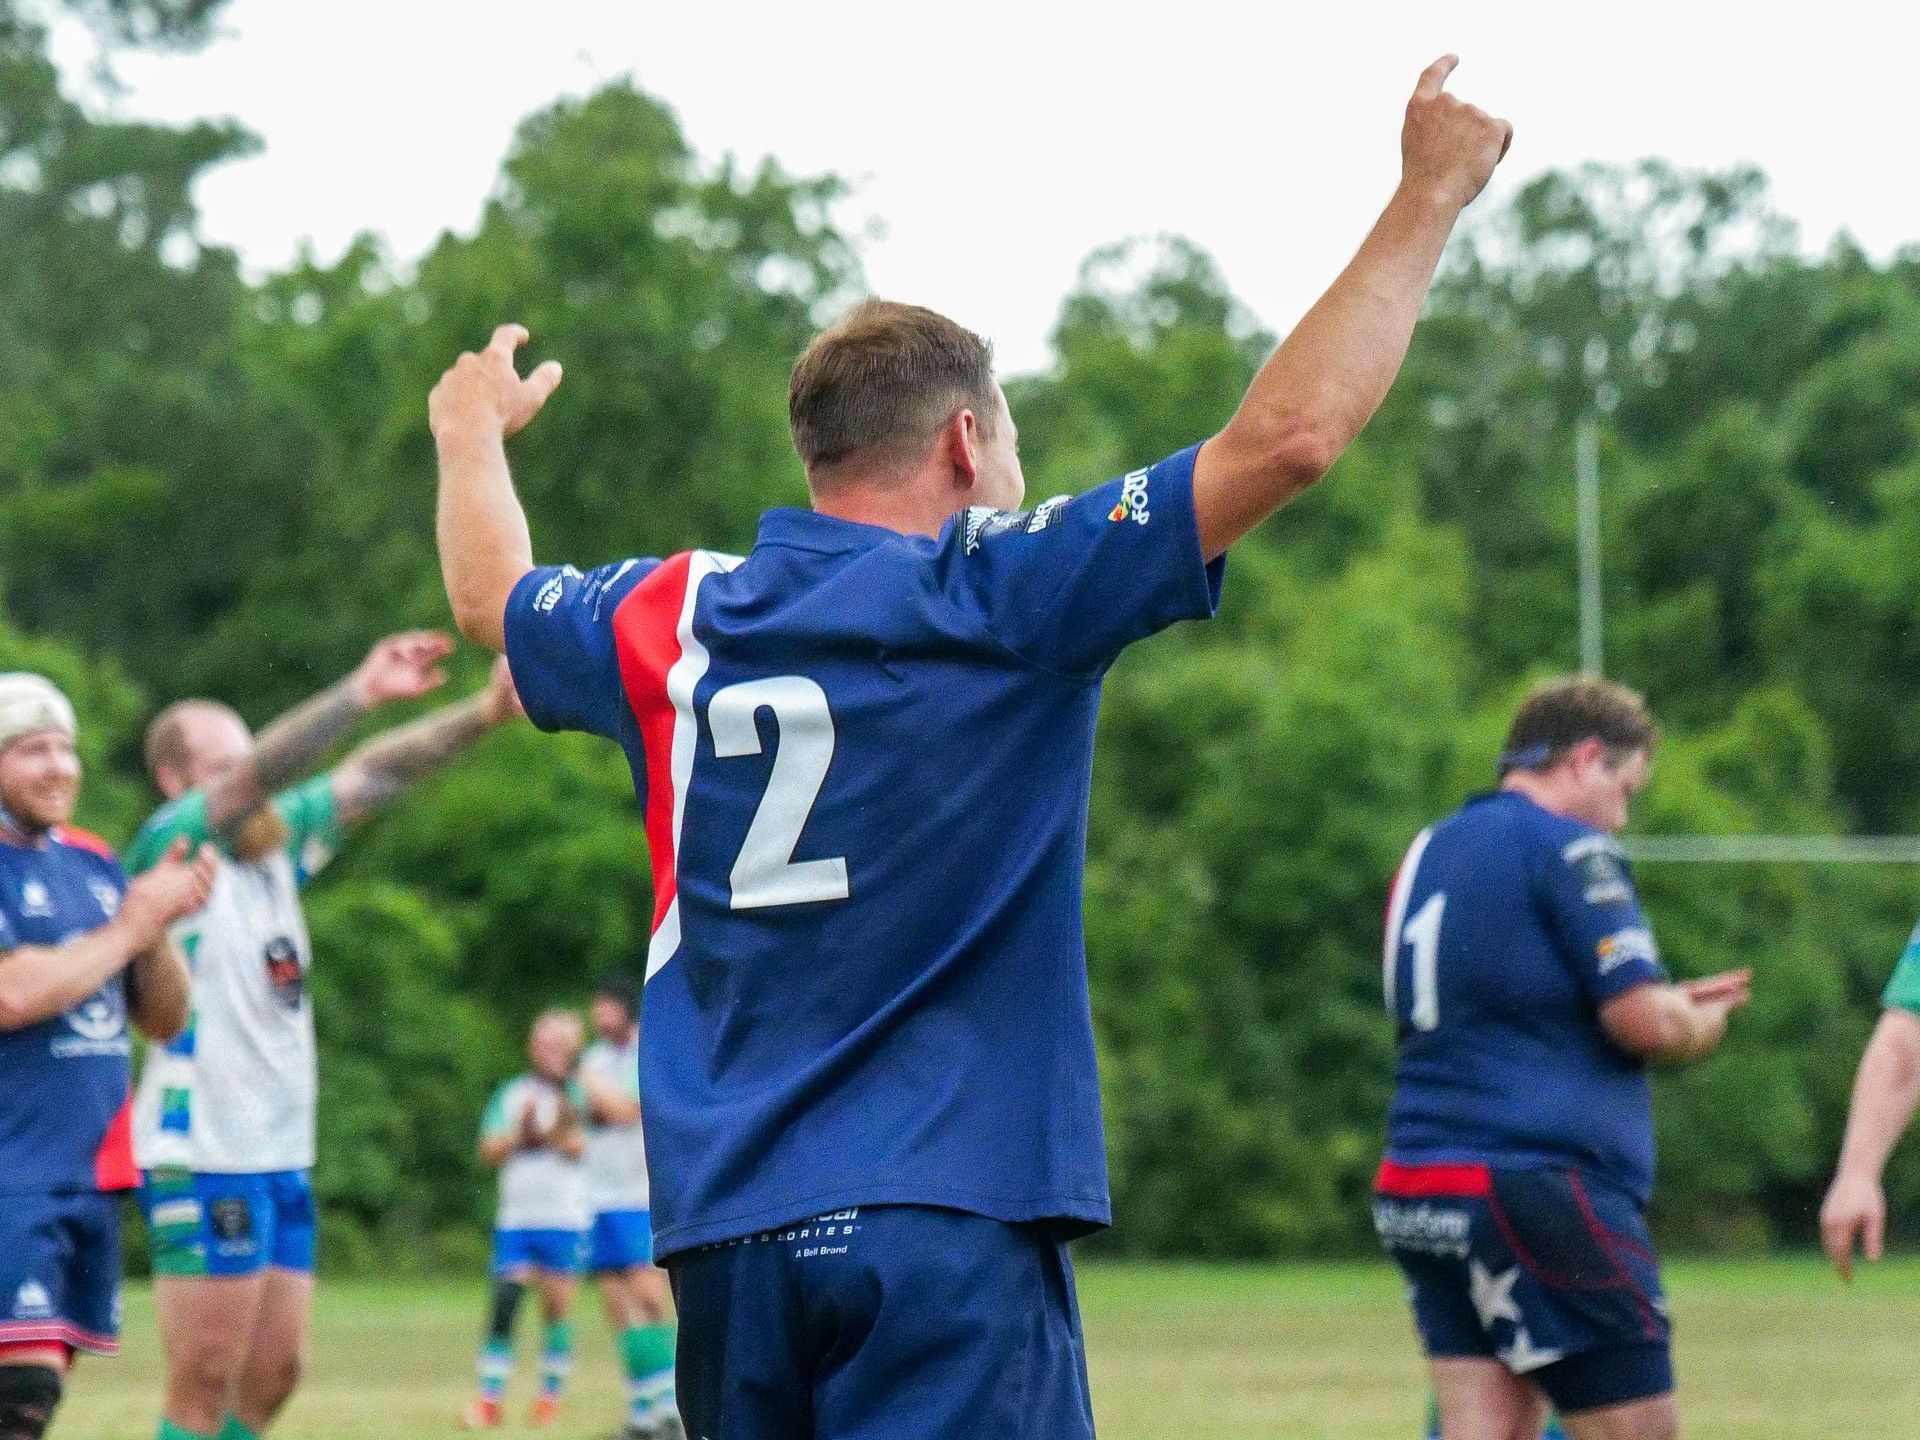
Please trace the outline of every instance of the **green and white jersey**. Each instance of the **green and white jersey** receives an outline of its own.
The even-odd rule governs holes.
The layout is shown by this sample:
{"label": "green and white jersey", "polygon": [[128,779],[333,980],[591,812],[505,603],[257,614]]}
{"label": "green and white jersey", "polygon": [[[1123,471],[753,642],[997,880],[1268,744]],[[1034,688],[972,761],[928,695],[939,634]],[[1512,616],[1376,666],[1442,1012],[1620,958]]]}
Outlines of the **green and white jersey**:
{"label": "green and white jersey", "polygon": [[241,863],[209,825],[206,793],[194,790],[163,807],[145,823],[128,852],[127,867],[134,874],[154,866],[175,838],[215,844],[221,851],[218,873],[205,908],[175,925],[172,933],[187,957],[191,978],[191,1018],[180,1038],[149,1049],[135,1097],[134,1128],[136,1162],[144,1169],[175,1167],[211,1173],[257,1173],[311,1168],[315,1158],[316,1047],[306,981],[312,951],[298,892],[331,856],[341,840],[330,778],[322,774],[282,793],[272,801],[291,833],[284,846],[261,860]]}
{"label": "green and white jersey", "polygon": [[[637,1120],[627,1125],[605,1125],[589,1121],[584,1159],[589,1206],[595,1215],[612,1212],[650,1209],[650,1184],[641,1123]],[[607,1086],[636,1100],[639,1096],[639,1043],[637,1030],[631,1043],[619,1046],[600,1040],[587,1048],[580,1066]]]}
{"label": "green and white jersey", "polygon": [[1920,1014],[1920,927],[1915,927],[1882,995],[1882,1005],[1887,1008],[1902,1008]]}
{"label": "green and white jersey", "polygon": [[[586,1230],[592,1219],[587,1202],[583,1162],[547,1147],[514,1149],[500,1167],[497,1230]],[[481,1135],[484,1140],[519,1135],[528,1115],[542,1131],[556,1123],[562,1104],[572,1105],[578,1114],[586,1111],[586,1098],[574,1082],[563,1086],[533,1074],[523,1074],[503,1084],[493,1095],[482,1120]]]}

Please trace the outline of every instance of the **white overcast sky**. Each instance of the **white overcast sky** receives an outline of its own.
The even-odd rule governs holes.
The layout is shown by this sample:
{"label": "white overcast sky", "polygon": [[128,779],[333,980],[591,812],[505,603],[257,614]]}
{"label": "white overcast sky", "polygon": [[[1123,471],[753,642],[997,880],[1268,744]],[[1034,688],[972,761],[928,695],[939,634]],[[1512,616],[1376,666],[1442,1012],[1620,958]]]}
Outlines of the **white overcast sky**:
{"label": "white overcast sky", "polygon": [[1155,5],[817,0],[662,5],[631,0],[231,0],[218,41],[197,56],[125,59],[119,114],[170,119],[231,114],[264,138],[265,153],[212,175],[201,189],[206,231],[261,269],[283,264],[304,240],[329,259],[360,229],[379,231],[402,260],[418,256],[442,229],[471,229],[521,117],[624,74],[671,105],[702,155],[774,156],[795,173],[834,171],[859,183],[845,222],[885,224],[862,252],[875,291],[938,307],[995,338],[1007,370],[1039,367],[1058,305],[1088,250],[1128,235],[1177,230],[1213,252],[1236,292],[1272,327],[1289,326],[1349,254],[1396,178],[1398,112],[1421,65],[1448,48],[1463,55],[1454,90],[1516,123],[1503,183],[1589,158],[1623,162],[1654,153],[1691,167],[1757,162],[1810,247],[1847,228],[1876,255],[1920,237],[1920,187],[1914,182],[1916,18],[1908,8],[1843,0],[1789,7],[1656,3],[1309,4],[1180,0]]}

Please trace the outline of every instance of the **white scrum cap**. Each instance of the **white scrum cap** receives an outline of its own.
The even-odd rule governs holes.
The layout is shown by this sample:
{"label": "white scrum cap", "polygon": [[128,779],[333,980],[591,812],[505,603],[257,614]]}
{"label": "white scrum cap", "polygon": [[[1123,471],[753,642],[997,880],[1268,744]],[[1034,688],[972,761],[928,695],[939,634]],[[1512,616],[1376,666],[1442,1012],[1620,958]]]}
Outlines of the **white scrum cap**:
{"label": "white scrum cap", "polygon": [[67,697],[45,677],[28,672],[0,672],[0,750],[26,734],[49,729],[61,730],[72,739],[78,733],[75,712]]}

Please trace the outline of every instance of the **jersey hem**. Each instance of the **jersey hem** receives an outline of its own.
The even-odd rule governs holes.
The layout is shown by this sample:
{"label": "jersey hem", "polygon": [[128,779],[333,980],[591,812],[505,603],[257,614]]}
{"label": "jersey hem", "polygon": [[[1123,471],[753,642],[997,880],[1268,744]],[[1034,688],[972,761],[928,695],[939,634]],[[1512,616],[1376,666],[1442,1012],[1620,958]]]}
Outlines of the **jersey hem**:
{"label": "jersey hem", "polygon": [[857,1186],[819,1193],[725,1219],[680,1223],[654,1233],[655,1263],[674,1254],[725,1241],[740,1239],[838,1210],[873,1205],[910,1205],[957,1210],[1009,1224],[1043,1221],[1067,1221],[1085,1227],[1084,1233],[1111,1226],[1111,1207],[1108,1195],[1044,1196],[1029,1200],[1009,1200],[917,1184]]}

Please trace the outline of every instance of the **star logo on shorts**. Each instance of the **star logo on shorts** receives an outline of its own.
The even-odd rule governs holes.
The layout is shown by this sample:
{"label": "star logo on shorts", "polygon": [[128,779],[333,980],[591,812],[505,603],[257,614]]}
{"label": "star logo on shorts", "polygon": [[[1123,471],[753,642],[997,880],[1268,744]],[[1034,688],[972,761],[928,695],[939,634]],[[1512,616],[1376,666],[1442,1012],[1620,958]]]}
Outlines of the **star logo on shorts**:
{"label": "star logo on shorts", "polygon": [[1497,1321],[1506,1320],[1518,1325],[1523,1318],[1512,1294],[1520,1273],[1518,1267],[1510,1267],[1496,1277],[1477,1259],[1472,1259],[1469,1274],[1472,1301],[1484,1329],[1491,1330]]}
{"label": "star logo on shorts", "polygon": [[1565,1353],[1561,1350],[1537,1347],[1533,1344],[1525,1326],[1521,1325],[1517,1328],[1514,1340],[1511,1344],[1496,1351],[1498,1357],[1510,1372],[1516,1375],[1522,1375],[1559,1361]]}

